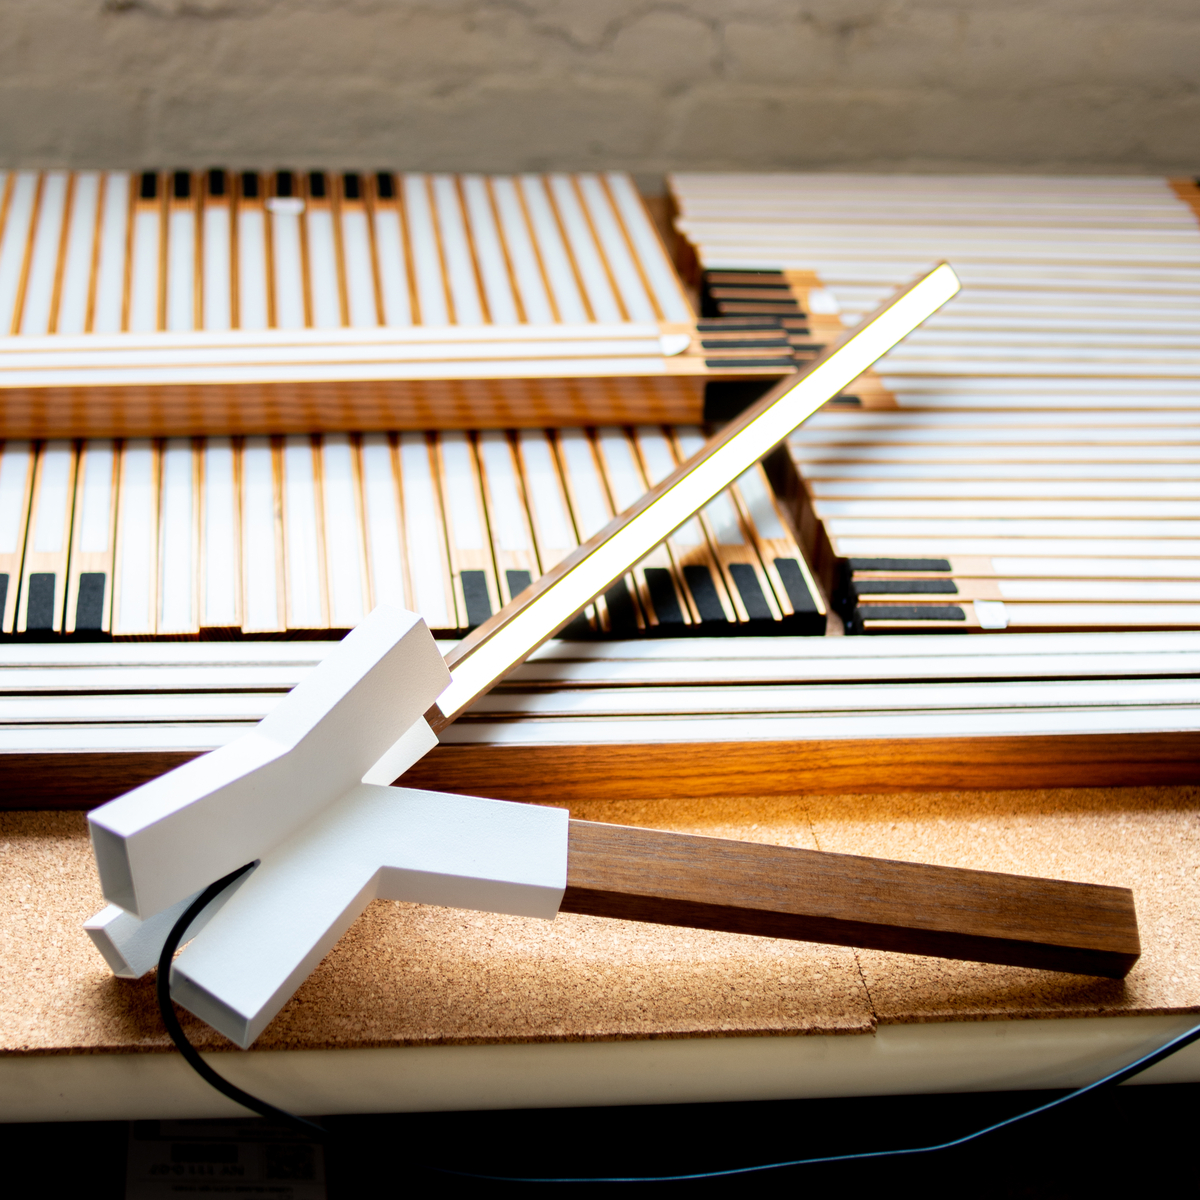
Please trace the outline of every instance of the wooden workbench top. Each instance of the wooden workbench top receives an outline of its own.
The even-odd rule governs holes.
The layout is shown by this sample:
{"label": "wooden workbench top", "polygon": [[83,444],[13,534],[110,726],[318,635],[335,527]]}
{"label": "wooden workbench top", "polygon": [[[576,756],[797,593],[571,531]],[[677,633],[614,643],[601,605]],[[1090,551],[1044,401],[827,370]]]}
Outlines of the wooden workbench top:
{"label": "wooden workbench top", "polygon": [[[256,1049],[373,1047],[428,1044],[718,1036],[865,1033],[884,1023],[1200,1011],[1200,787],[1174,787],[578,803],[572,817],[851,853],[1128,886],[1134,890],[1144,954],[1127,980],[1117,981],[561,915],[553,922],[384,902],[371,905],[256,1043]],[[0,812],[0,1055],[164,1051],[170,1047],[156,1010],[152,975],[138,982],[114,979],[81,928],[102,903],[82,813]],[[190,1037],[204,1047],[230,1045],[200,1022],[185,1018]]]}

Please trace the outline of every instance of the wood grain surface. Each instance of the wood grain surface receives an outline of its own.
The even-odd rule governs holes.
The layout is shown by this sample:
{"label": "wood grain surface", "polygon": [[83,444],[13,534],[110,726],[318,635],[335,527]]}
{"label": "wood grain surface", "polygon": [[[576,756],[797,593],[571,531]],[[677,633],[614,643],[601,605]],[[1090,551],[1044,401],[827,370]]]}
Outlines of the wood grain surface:
{"label": "wood grain surface", "polygon": [[0,390],[0,439],[150,437],[544,427],[596,424],[654,423],[693,424],[703,420],[704,377],[671,375],[659,377],[563,378],[370,382],[32,388],[13,387]]}
{"label": "wood grain surface", "polygon": [[1115,978],[1124,978],[1141,954],[1132,893],[1129,889],[888,860],[574,820],[570,821],[567,889],[561,907],[563,912]]}
{"label": "wood grain surface", "polygon": [[[1200,744],[1192,733],[1167,733],[797,741],[754,741],[544,745],[438,745],[397,782],[404,786],[506,799],[563,803],[592,799],[600,788],[611,800],[786,794],[1171,785],[1200,783]],[[153,751],[0,755],[0,809],[90,809],[196,756],[195,751]]]}

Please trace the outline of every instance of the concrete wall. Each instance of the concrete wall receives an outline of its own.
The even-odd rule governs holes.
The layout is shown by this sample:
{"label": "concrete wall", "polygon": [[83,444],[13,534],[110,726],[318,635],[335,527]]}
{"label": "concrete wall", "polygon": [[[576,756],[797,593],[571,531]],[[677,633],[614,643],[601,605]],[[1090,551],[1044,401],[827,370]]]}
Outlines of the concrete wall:
{"label": "concrete wall", "polygon": [[0,162],[11,165],[326,165],[498,170],[622,166],[650,177],[669,168],[808,168],[1200,172],[1200,6],[1193,0],[243,0],[0,0]]}

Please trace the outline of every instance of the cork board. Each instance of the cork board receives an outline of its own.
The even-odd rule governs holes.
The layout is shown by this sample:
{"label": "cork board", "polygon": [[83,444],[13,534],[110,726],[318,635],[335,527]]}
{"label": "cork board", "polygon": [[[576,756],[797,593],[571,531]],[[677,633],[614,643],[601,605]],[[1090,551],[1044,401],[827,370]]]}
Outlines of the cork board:
{"label": "cork board", "polygon": [[[1131,886],[1135,891],[1144,955],[1126,981],[1112,981],[563,915],[550,922],[385,902],[373,903],[256,1043],[256,1048],[350,1048],[430,1044],[720,1036],[868,1033],[881,1023],[1200,1011],[1200,932],[1190,918],[1200,904],[1200,787],[1144,788],[590,802],[571,805],[575,817],[772,843]],[[69,812],[0,813],[0,860],[6,885],[0,898],[0,1054],[165,1051],[170,1047],[154,1006],[153,975],[137,982],[113,979],[80,927],[102,905],[82,814]],[[190,1037],[213,1050],[230,1045],[205,1026],[186,1017]]]}

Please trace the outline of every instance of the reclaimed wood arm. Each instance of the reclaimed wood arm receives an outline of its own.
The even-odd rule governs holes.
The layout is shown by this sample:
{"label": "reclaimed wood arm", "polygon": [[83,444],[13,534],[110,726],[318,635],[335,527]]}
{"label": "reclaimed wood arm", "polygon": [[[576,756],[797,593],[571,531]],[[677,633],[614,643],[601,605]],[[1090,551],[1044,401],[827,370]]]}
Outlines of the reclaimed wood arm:
{"label": "reclaimed wood arm", "polygon": [[1117,978],[1125,977],[1139,957],[1140,947],[1132,891],[1124,888],[895,861],[574,820],[570,821],[567,885],[560,911],[647,922]]}

